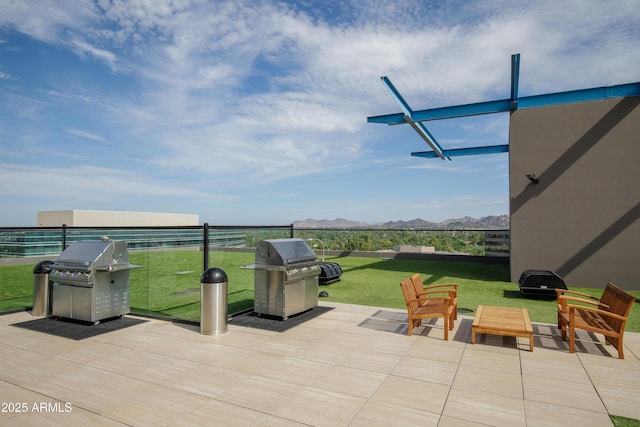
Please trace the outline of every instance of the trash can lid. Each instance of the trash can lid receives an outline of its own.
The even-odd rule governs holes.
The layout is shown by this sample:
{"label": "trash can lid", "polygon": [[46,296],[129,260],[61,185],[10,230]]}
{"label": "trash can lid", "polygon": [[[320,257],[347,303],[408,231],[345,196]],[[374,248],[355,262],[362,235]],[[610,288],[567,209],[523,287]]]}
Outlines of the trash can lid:
{"label": "trash can lid", "polygon": [[201,283],[218,283],[227,282],[227,275],[222,269],[213,267],[215,268],[210,268],[205,270],[201,277]]}
{"label": "trash can lid", "polygon": [[52,270],[51,269],[50,265],[54,264],[54,261],[48,260],[44,260],[46,261],[42,261],[35,265],[33,272],[35,274],[39,274],[48,273]]}

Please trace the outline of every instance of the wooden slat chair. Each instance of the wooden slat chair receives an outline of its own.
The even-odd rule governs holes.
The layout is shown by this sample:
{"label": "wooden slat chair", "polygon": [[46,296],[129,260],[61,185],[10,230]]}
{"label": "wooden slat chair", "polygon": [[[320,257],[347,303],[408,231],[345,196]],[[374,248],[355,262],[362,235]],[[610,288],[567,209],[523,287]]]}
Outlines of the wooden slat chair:
{"label": "wooden slat chair", "polygon": [[[448,331],[453,329],[453,324],[454,318],[453,307],[450,303],[451,299],[446,291],[429,291],[423,301],[423,305],[420,305],[421,299],[417,297],[412,280],[409,278],[400,283],[401,288],[406,302],[408,314],[408,335],[411,336],[414,328],[420,326],[422,319],[429,318],[444,318],[444,339],[448,341]],[[432,294],[439,294],[442,296],[435,296]]]}
{"label": "wooden slat chair", "polygon": [[441,292],[447,292],[451,298],[450,302],[453,306],[453,319],[457,321],[457,292],[458,284],[440,284],[424,286],[419,273],[415,273],[411,278],[416,294],[416,295],[420,301],[419,304],[423,306],[426,302],[426,295],[433,290],[441,290]]}
{"label": "wooden slat chair", "polygon": [[575,329],[580,329],[604,335],[606,343],[616,346],[619,359],[624,359],[623,348],[623,334],[628,317],[636,298],[623,291],[615,285],[608,283],[600,299],[584,293],[560,289],[556,289],[558,300],[558,326],[561,330],[563,340],[567,340],[567,326],[569,330],[569,350],[572,354],[575,350]]}

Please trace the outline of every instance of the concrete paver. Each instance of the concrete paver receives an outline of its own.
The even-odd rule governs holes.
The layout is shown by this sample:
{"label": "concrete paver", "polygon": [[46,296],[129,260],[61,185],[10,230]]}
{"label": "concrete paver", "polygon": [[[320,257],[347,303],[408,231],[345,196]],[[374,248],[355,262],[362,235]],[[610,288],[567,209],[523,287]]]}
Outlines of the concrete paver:
{"label": "concrete paver", "polygon": [[620,359],[595,336],[582,337],[582,345],[575,354],[568,354],[568,344],[560,340],[556,325],[534,324],[535,346],[531,353],[526,339],[478,334],[475,346],[470,343],[472,317],[460,315],[449,341],[442,340],[442,320],[427,322],[410,337],[406,335],[406,314],[403,310],[321,302],[332,310],[282,333],[231,324],[227,333],[220,336],[203,336],[197,327],[154,319],[117,331],[77,341],[10,326],[34,318],[27,312],[0,315],[0,392],[2,403],[0,425],[33,425],[176,426],[191,425],[294,426],[397,426],[550,425],[611,425],[609,414],[640,419],[640,334],[625,333],[625,361]]}

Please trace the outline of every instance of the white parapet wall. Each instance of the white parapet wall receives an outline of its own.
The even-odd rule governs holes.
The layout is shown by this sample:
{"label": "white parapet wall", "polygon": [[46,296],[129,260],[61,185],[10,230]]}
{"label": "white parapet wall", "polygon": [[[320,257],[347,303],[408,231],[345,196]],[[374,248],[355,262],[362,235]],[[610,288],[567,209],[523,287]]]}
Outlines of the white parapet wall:
{"label": "white parapet wall", "polygon": [[58,211],[39,211],[37,214],[37,227],[56,227],[64,225],[72,227],[88,227],[149,226],[186,226],[199,225],[199,215],[193,214],[180,214],[170,213],[148,212],[114,211],[88,210],[62,210]]}
{"label": "white parapet wall", "polygon": [[395,252],[402,253],[435,253],[435,246],[422,246],[400,245],[395,245],[393,249]]}

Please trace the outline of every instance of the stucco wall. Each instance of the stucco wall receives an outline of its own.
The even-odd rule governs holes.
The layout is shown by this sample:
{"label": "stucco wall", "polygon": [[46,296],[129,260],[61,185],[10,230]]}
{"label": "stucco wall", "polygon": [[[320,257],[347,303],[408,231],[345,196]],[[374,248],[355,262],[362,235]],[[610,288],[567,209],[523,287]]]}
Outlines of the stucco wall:
{"label": "stucco wall", "polygon": [[[640,290],[640,97],[624,98],[521,110],[512,113],[510,121],[510,203],[511,225],[511,280],[516,282],[523,271],[529,269],[553,270],[564,278],[568,286],[603,287],[608,281],[628,290]],[[538,176],[539,184],[532,183],[525,175],[534,173]]]}

